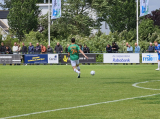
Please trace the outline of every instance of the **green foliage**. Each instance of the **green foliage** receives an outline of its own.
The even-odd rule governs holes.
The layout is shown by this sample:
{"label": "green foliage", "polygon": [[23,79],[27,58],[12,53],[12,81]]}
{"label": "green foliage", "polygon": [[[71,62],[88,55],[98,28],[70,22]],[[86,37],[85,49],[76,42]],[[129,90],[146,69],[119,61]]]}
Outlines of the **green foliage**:
{"label": "green foliage", "polygon": [[136,1],[134,0],[94,0],[93,6],[97,11],[99,13],[98,16],[102,22],[102,20],[103,20],[107,22],[109,25],[111,31],[113,32],[117,31],[120,32],[124,30],[130,31],[128,30],[135,29],[136,27]]}
{"label": "green foliage", "polygon": [[8,15],[8,23],[10,27],[11,30],[10,31],[16,35],[19,39],[21,42],[22,40],[25,32],[28,33],[32,30],[36,30],[38,25],[38,16],[40,12],[39,8],[40,7],[36,6],[36,0],[27,0],[29,1],[24,0],[20,1],[12,0],[11,3],[10,11]]}
{"label": "green foliage", "polygon": [[19,40],[16,38],[12,38],[12,36],[11,35],[7,35],[6,39],[3,41],[6,47],[7,46],[8,46],[12,48],[14,44],[14,42],[18,42]]}
{"label": "green foliage", "polygon": [[145,41],[150,41],[149,37],[148,36],[148,35],[152,35],[153,32],[154,34],[155,28],[155,27],[153,23],[154,23],[153,20],[147,19],[143,19],[145,20],[142,20],[139,26],[139,37],[140,39],[138,40],[142,41],[147,40]]}

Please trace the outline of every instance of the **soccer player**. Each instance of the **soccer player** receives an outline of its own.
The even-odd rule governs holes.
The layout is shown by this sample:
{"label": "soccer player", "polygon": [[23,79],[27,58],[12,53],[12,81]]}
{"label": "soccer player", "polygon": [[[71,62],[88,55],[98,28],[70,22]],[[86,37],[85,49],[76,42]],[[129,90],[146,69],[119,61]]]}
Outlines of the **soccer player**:
{"label": "soccer player", "polygon": [[159,53],[158,54],[158,68],[155,70],[159,71],[160,65],[160,43],[159,45],[157,41],[154,42],[155,46],[155,52]]}
{"label": "soccer player", "polygon": [[84,53],[79,47],[79,46],[75,44],[75,38],[72,38],[71,41],[72,44],[68,47],[68,56],[70,56],[71,64],[73,69],[77,74],[78,72],[78,78],[80,78],[80,74],[79,59],[79,52],[84,55],[84,57],[88,59],[88,58]]}

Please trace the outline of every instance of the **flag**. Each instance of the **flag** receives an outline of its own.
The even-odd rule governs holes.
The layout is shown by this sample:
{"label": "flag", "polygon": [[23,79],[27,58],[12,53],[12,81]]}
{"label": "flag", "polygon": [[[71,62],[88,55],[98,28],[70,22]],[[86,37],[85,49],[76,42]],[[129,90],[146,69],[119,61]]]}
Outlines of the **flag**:
{"label": "flag", "polygon": [[149,0],[140,0],[140,16],[143,16],[148,14],[149,12]]}
{"label": "flag", "polygon": [[51,19],[56,19],[61,17],[61,0],[52,0],[52,12]]}

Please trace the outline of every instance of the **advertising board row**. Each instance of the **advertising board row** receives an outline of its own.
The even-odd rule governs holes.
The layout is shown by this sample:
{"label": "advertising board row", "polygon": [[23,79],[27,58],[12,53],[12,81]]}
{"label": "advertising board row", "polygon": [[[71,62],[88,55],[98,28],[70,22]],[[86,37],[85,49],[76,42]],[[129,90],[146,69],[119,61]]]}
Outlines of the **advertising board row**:
{"label": "advertising board row", "polygon": [[[41,63],[50,63],[55,64],[59,63],[59,60],[62,63],[70,63],[70,56],[69,58],[68,54],[26,54],[25,56],[24,54],[25,63],[33,64],[36,63],[40,64]],[[103,56],[103,63],[140,63],[140,54],[138,53],[104,53]],[[20,54],[16,54],[10,55],[11,54],[4,55],[6,54],[0,54],[0,64],[20,64],[22,56]],[[156,53],[142,53],[142,63],[157,63],[158,58],[158,54]],[[79,56],[79,59],[80,63],[96,63],[96,54],[85,54],[89,57],[88,58],[87,60],[81,53]]]}
{"label": "advertising board row", "polygon": [[[26,55],[25,56],[25,63],[30,63],[30,64],[35,63],[39,64],[42,63],[50,63],[54,64],[55,63],[59,63],[60,60],[62,64],[63,63],[70,63],[70,56],[69,58],[68,54],[30,54],[30,55],[28,54]],[[96,54],[85,54],[89,57],[88,58],[87,60],[81,53],[79,56],[79,62],[82,63],[96,63]]]}
{"label": "advertising board row", "polygon": [[[103,56],[103,63],[140,63],[140,54],[138,53],[116,53],[118,54],[114,53],[104,53]],[[142,63],[157,63],[158,59],[158,54],[156,53],[142,53]]]}

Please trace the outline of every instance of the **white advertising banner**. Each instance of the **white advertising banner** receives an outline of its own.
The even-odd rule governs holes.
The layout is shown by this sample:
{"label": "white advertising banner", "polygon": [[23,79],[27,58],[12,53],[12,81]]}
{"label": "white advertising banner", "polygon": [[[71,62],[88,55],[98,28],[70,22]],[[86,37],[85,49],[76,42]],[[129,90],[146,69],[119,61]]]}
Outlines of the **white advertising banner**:
{"label": "white advertising banner", "polygon": [[59,61],[58,54],[48,54],[48,63],[59,63]]}
{"label": "white advertising banner", "polygon": [[103,56],[103,63],[139,63],[139,53],[104,53]]}
{"label": "white advertising banner", "polygon": [[142,53],[142,63],[157,63],[158,59],[158,54],[156,53]]}

